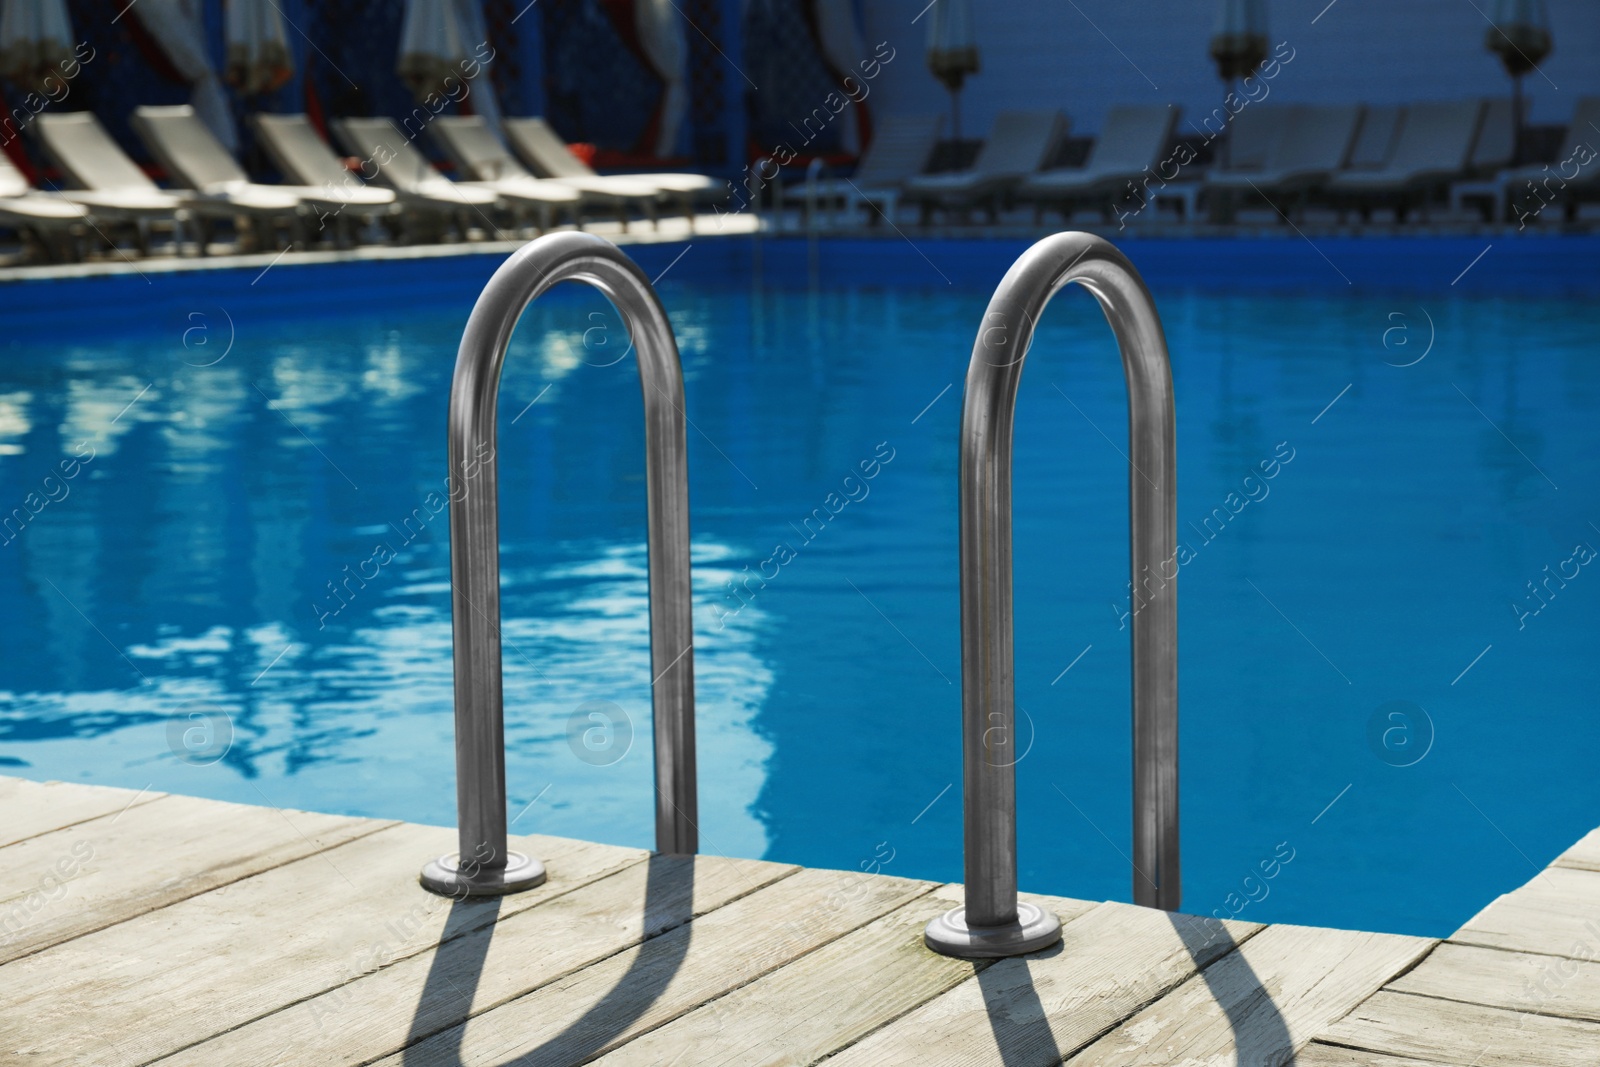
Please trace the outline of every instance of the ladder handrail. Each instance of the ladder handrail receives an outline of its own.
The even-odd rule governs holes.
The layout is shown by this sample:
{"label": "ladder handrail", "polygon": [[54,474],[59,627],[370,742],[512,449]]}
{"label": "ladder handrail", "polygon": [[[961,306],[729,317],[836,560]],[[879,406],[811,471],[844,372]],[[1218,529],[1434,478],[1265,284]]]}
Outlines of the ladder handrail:
{"label": "ladder handrail", "polygon": [[1174,402],[1169,359],[1158,312],[1139,274],[1125,256],[1106,240],[1086,233],[1068,231],[1038,241],[1016,261],[994,292],[975,342],[966,380],[960,439],[960,533],[965,873],[965,905],[933,920],[924,935],[930,948],[956,956],[1012,955],[1044,948],[1061,937],[1057,918],[1017,899],[1012,552],[1012,433],[1018,384],[1037,321],[1049,301],[1063,286],[1076,281],[1095,295],[1118,341],[1129,393],[1131,590],[1133,595],[1134,900],[1139,904],[1175,911],[1180,900],[1177,749],[1176,479]]}
{"label": "ladder handrail", "polygon": [[449,399],[450,525],[459,853],[428,863],[421,878],[426,888],[451,896],[494,895],[533,887],[545,880],[542,863],[508,849],[501,662],[496,409],[503,363],[516,322],[531,301],[560,281],[582,281],[600,290],[620,312],[637,353],[645,415],[650,636],[655,748],[657,850],[664,853],[697,852],[697,824],[690,548],[684,391],[680,359],[672,328],[647,276],[616,246],[589,233],[565,232],[542,236],[510,256],[485,285],[468,320],[460,346]]}

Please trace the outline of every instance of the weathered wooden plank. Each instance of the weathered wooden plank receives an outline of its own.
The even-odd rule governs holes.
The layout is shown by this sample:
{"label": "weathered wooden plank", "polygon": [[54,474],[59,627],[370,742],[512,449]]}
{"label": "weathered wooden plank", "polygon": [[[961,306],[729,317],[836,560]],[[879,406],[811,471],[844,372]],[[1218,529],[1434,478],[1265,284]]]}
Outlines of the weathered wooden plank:
{"label": "weathered wooden plank", "polygon": [[1600,872],[1567,867],[1549,867],[1519,889],[1498,898],[1453,935],[1450,941],[1534,953],[1569,956],[1576,946],[1588,945],[1590,958],[1600,946]]}
{"label": "weathered wooden plank", "polygon": [[[847,1046],[881,1026],[971,977],[976,965],[929,952],[922,943],[921,933],[929,918],[962,902],[961,886],[945,886],[804,957],[632,1041],[597,1061],[605,1067],[658,1067],[663,1064],[741,1067],[773,1067],[811,1064]],[[1095,908],[1093,903],[1051,898],[1056,912],[1065,922]]]}
{"label": "weathered wooden plank", "polygon": [[1325,1043],[1462,1067],[1593,1067],[1600,1058],[1600,1025],[1591,1023],[1382,990],[1318,1037]]}
{"label": "weathered wooden plank", "polygon": [[0,968],[0,1063],[9,1055],[29,1064],[132,1065],[154,1060],[433,946],[572,890],[646,856],[643,851],[544,837],[516,839],[512,846],[544,858],[551,875],[546,885],[499,900],[451,901],[425,892],[416,881],[422,862],[455,846],[452,829],[398,825],[17,960]]}
{"label": "weathered wooden plank", "polygon": [[154,791],[141,791],[54,781],[41,783],[15,777],[0,777],[0,847],[106,815],[113,815],[134,804],[147,803],[165,795]]}
{"label": "weathered wooden plank", "polygon": [[122,811],[34,837],[0,849],[0,964],[318,852],[395,824],[372,820],[281,810],[170,795]]}
{"label": "weathered wooden plank", "polygon": [[1427,939],[1383,934],[1284,925],[1269,927],[1136,1015],[1068,1061],[1071,1067],[1132,1067],[1154,1063],[1214,1063],[1271,1064],[1290,1062],[1293,1052],[1383,986],[1437,943]]}
{"label": "weathered wooden plank", "polygon": [[161,1067],[214,1067],[219,1064],[266,1064],[288,1047],[294,1049],[294,1062],[324,1065],[366,1063],[544,985],[798,871],[798,867],[748,860],[654,856],[574,891],[386,967],[162,1060]]}
{"label": "weathered wooden plank", "polygon": [[1293,1067],[1440,1067],[1439,1061],[1424,1061],[1411,1058],[1390,1056],[1383,1053],[1346,1048],[1314,1041],[1299,1052],[1295,1058]]}
{"label": "weathered wooden plank", "polygon": [[[1390,983],[1391,990],[1536,1013],[1600,1022],[1600,937],[1596,937],[1563,957],[1520,953],[1474,946],[1444,943],[1413,970]],[[1600,1049],[1595,1060],[1600,1064]]]}
{"label": "weathered wooden plank", "polygon": [[1065,924],[1061,946],[1027,957],[1002,960],[828,1060],[829,1067],[923,1067],[990,1064],[1018,1067],[1055,1065],[1262,929],[1256,924],[1207,920],[1118,903],[1106,903]]}
{"label": "weathered wooden plank", "polygon": [[500,1064],[513,1061],[548,1067],[582,1063],[785,964],[933,890],[933,884],[855,872],[805,870],[709,914],[417,1044],[404,1054],[379,1061],[385,1067],[418,1064]]}
{"label": "weathered wooden plank", "polygon": [[1594,829],[1553,861],[1552,866],[1570,867],[1600,872],[1600,829]]}

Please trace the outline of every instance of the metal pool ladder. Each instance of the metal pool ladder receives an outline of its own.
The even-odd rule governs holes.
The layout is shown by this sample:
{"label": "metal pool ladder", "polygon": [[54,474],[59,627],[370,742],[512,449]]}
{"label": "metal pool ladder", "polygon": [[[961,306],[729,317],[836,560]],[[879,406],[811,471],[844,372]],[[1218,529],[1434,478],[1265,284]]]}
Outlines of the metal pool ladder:
{"label": "metal pool ladder", "polygon": [[1036,324],[1050,298],[1068,283],[1079,282],[1096,297],[1118,341],[1129,394],[1133,685],[1133,900],[1141,905],[1175,911],[1180,901],[1178,806],[1175,418],[1169,358],[1154,301],[1131,263],[1109,241],[1076,231],[1044,238],[1022,255],[1005,275],[988,306],[969,364],[960,432],[960,568],[964,789],[965,905],[932,919],[923,935],[928,948],[957,957],[1015,956],[1048,947],[1062,937],[1058,917],[1017,897],[1012,550],[1012,435],[1017,387]]}
{"label": "metal pool ladder", "polygon": [[427,863],[420,877],[425,889],[455,897],[500,895],[538,886],[547,876],[540,860],[508,850],[502,695],[496,413],[502,367],[514,326],[529,303],[561,280],[583,281],[602,291],[620,312],[637,352],[646,424],[649,598],[654,725],[657,851],[688,854],[698,851],[689,524],[684,395],[680,359],[671,327],[647,276],[613,244],[587,233],[565,232],[540,237],[513,254],[494,274],[479,296],[464,331],[451,387],[448,422],[452,605],[459,851]]}

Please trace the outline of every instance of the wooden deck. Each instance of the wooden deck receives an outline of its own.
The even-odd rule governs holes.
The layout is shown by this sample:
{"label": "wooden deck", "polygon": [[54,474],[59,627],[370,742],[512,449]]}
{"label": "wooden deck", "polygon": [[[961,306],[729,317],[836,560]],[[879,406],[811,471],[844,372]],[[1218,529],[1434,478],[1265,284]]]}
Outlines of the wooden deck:
{"label": "wooden deck", "polygon": [[453,830],[229,804],[170,795],[0,778],[0,1064],[85,1065],[551,1065],[899,1065],[1229,1065],[1526,1067],[1600,1064],[1600,831],[1590,834],[1524,887],[1497,900],[1448,940],[1240,922],[1221,925],[1125,905],[1033,896],[1063,918],[1064,944],[1041,954],[982,966],[933,955],[919,941],[926,919],[959,901],[959,886],[720,857],[666,858],[631,849],[546,837],[517,839],[551,870],[544,887],[496,901],[449,902],[417,886],[421,862],[452,847]]}

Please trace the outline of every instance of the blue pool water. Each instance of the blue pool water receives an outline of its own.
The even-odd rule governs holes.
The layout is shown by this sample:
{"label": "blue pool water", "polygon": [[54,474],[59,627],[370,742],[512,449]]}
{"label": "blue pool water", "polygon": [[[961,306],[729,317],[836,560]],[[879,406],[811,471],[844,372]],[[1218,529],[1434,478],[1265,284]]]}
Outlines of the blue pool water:
{"label": "blue pool water", "polygon": [[[1443,935],[1600,822],[1595,695],[1600,606],[1600,347],[1595,344],[1595,241],[1500,242],[1451,284],[1487,241],[1136,242],[1127,247],[1154,287],[1173,353],[1179,417],[1180,535],[1194,553],[1179,577],[1186,911]],[[9,332],[0,369],[0,501],[29,517],[0,536],[0,772],[445,824],[454,822],[447,518],[427,503],[443,482],[445,395],[462,323],[495,259],[468,259],[182,275],[0,287]],[[703,846],[709,851],[941,879],[960,878],[956,431],[964,366],[989,291],[1022,245],[1008,242],[826,243],[703,241],[635,253],[659,285],[685,354],[694,535]],[[560,288],[526,313],[512,346],[500,410],[508,765],[514,828],[647,846],[652,838],[640,390],[620,323],[597,293]],[[1116,348],[1092,299],[1074,288],[1051,305],[1023,380],[1016,439],[1017,688],[1028,752],[1019,768],[1022,886],[1077,897],[1129,899],[1129,791],[1125,405]],[[742,601],[729,586],[783,546],[791,558]]]}

